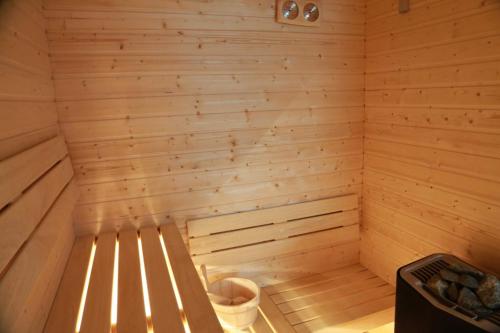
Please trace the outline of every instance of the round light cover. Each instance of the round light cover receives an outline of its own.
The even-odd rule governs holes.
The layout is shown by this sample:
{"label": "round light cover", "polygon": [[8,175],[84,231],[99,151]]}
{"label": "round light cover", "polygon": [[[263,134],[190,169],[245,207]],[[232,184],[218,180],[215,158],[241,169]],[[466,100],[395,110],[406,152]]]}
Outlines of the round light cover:
{"label": "round light cover", "polygon": [[304,19],[310,22],[314,22],[318,20],[319,16],[319,9],[316,4],[312,3],[309,3],[305,5],[304,10]]}
{"label": "round light cover", "polygon": [[282,14],[284,18],[292,20],[297,18],[299,13],[299,8],[296,2],[294,1],[287,1],[283,4],[282,9]]}

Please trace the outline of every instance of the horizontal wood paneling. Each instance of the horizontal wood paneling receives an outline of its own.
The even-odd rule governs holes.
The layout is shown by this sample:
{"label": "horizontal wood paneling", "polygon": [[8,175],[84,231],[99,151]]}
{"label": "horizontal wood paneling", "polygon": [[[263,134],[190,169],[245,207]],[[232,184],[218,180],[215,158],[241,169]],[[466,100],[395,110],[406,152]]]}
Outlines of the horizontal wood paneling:
{"label": "horizontal wood paneling", "polygon": [[56,294],[62,274],[74,240],[74,232],[72,222],[72,213],[78,197],[78,187],[73,181],[66,187],[30,238],[0,281],[1,309],[0,314],[1,332],[41,332],[44,326],[50,310],[52,302]]}
{"label": "horizontal wood paneling", "polygon": [[67,157],[64,161],[57,165],[51,170],[41,179],[32,185],[20,198],[5,209],[0,216],[0,227],[4,230],[0,239],[2,243],[2,249],[0,257],[0,271],[4,271],[21,247],[29,238],[62,190],[73,176],[72,169],[70,161]]}
{"label": "horizontal wood paneling", "polygon": [[312,28],[283,25],[275,22],[275,0],[255,2],[246,0],[196,3],[188,1],[99,1],[47,0],[45,4],[57,99],[57,109],[83,193],[76,213],[79,233],[107,230],[130,224],[137,226],[163,223],[175,218],[182,231],[185,219],[280,205],[347,193],[359,193],[362,176],[362,143],[364,112],[364,2],[339,0],[324,2],[321,27]]}
{"label": "horizontal wood paneling", "polygon": [[366,108],[363,207],[361,261],[370,269],[390,282],[395,283],[396,269],[413,260],[435,252],[449,252],[481,267],[498,273],[500,229],[497,222],[500,211],[500,75],[499,69],[500,52],[498,36],[500,17],[500,8],[497,1],[435,1],[425,0],[414,3],[409,13],[399,15],[393,1],[368,1],[367,14]]}
{"label": "horizontal wood paneling", "polygon": [[2,179],[2,184],[5,188],[0,194],[0,208],[2,208],[19,196],[36,180],[67,155],[67,150],[63,140],[60,136],[51,140],[45,142],[33,148],[4,161],[0,161],[0,176]]}
{"label": "horizontal wood paneling", "polygon": [[42,10],[42,0],[4,0],[0,4],[0,245],[0,332],[42,332],[74,239],[73,212],[78,196],[78,185],[72,180],[73,170],[63,137],[59,136],[54,88],[46,32],[46,23]]}
{"label": "horizontal wood paneling", "polygon": [[41,1],[17,1],[10,0],[1,2],[0,9],[0,149],[0,160],[7,158],[32,147],[39,143],[58,134],[54,127],[57,122],[57,117],[54,100],[54,89],[51,77],[51,67],[48,54],[47,38],[45,34],[45,21],[40,10]]}

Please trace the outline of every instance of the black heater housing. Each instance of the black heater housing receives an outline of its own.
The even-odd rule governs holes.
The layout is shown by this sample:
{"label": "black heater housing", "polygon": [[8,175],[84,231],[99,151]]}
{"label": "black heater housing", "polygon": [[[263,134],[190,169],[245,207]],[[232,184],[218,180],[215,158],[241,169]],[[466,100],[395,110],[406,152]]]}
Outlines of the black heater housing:
{"label": "black heater housing", "polygon": [[465,333],[500,333],[500,310],[487,317],[481,318],[475,314],[453,303],[436,297],[426,287],[425,283],[435,274],[453,262],[459,262],[468,265],[452,255],[442,254],[434,254],[403,267],[398,270],[397,277],[395,333],[444,333],[448,332]]}

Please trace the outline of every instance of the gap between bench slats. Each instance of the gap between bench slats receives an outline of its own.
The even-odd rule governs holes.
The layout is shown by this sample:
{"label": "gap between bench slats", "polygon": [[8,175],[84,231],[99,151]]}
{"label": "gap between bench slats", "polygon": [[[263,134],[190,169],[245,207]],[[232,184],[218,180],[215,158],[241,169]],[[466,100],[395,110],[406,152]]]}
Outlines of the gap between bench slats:
{"label": "gap between bench slats", "polygon": [[155,333],[169,333],[184,332],[183,324],[181,320],[172,285],[161,246],[157,228],[147,228],[140,231],[143,248],[147,280],[151,305],[152,317],[153,325]]}
{"label": "gap between bench slats", "polygon": [[[157,228],[142,228],[139,233],[135,230],[124,231],[119,234],[111,233],[98,235],[95,245],[95,255],[92,260],[93,237],[80,238],[74,244],[68,264],[45,328],[45,333],[75,333],[78,329],[78,319],[81,315],[80,332],[105,333],[147,333],[149,327],[153,327],[155,333],[167,333],[185,332],[184,313],[186,317],[191,333],[223,333],[219,323],[176,226],[172,224],[161,228],[161,235]],[[178,301],[171,276],[175,278],[181,302]],[[144,277],[141,265],[141,256],[144,260]],[[114,290],[114,274],[117,274],[117,284]],[[146,288],[149,302],[144,299]],[[86,282],[88,286],[84,293]]]}
{"label": "gap between bench slats", "polygon": [[255,244],[261,242],[274,240],[285,239],[292,236],[305,234],[355,224],[358,222],[359,211],[351,211],[335,213],[296,220],[246,229],[195,238],[189,240],[191,255],[199,255],[246,245]]}
{"label": "gap between bench slats", "polygon": [[47,322],[44,331],[46,333],[67,333],[75,331],[78,313],[80,305],[81,296],[83,292],[88,265],[94,240],[93,236],[76,239],[74,244],[62,279]]}
{"label": "gap between bench slats", "polygon": [[358,206],[358,199],[357,195],[347,195],[339,197],[289,205],[225,215],[188,221],[188,226],[189,236],[194,238],[232,230],[236,230],[268,224],[281,222],[326,214],[341,211],[356,209]]}
{"label": "gap between bench slats", "polygon": [[287,254],[295,253],[320,247],[338,245],[359,240],[359,226],[358,224],[335,229],[333,229],[306,235],[249,246],[202,255],[194,256],[192,258],[195,265],[199,265],[203,264],[215,266],[220,265],[230,265],[239,262],[249,262],[256,259]]}
{"label": "gap between bench slats", "polygon": [[116,239],[116,234],[113,233],[100,235],[97,240],[95,257],[91,275],[89,287],[83,315],[80,333],[109,333],[111,328],[111,309],[113,272],[115,247]]}
{"label": "gap between bench slats", "polygon": [[169,224],[161,227],[161,232],[167,251],[185,312],[190,328],[192,332],[207,333],[222,333],[221,327],[218,321],[202,284],[191,260],[190,256],[186,250],[181,236],[174,224]]}

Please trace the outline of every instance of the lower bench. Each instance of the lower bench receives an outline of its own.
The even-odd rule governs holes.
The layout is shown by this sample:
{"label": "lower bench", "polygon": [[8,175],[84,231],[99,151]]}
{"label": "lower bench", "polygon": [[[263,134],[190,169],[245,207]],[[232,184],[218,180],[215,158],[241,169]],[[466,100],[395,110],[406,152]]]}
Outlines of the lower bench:
{"label": "lower bench", "polygon": [[173,223],[159,228],[145,228],[138,231],[132,230],[80,238],[76,240],[55,300],[45,328],[45,333],[68,333],[72,332],[91,333],[146,333],[152,329],[155,333],[198,332],[216,333],[222,330],[177,228]]}

